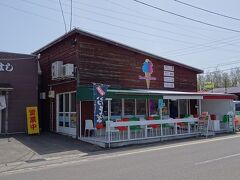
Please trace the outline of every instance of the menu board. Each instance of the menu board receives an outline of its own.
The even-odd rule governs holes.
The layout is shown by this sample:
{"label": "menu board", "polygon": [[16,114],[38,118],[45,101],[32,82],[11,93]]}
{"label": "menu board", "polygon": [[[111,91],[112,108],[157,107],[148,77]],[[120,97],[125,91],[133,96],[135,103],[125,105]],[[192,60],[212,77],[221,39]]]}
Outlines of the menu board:
{"label": "menu board", "polygon": [[172,88],[176,87],[174,85],[174,80],[175,82],[174,77],[174,66],[164,65],[164,88]]}

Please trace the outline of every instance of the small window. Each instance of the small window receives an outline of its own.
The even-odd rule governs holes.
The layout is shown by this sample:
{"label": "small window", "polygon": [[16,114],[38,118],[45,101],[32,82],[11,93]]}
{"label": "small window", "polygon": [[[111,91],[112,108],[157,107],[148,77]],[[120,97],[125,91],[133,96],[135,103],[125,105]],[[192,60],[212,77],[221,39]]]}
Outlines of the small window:
{"label": "small window", "polygon": [[137,111],[137,115],[146,115],[146,99],[137,99],[136,101]]}
{"label": "small window", "polygon": [[125,99],[124,102],[124,115],[133,115],[134,117],[135,113],[135,99]]}
{"label": "small window", "polygon": [[149,104],[150,102],[150,115],[158,115],[159,114],[158,111],[158,99],[150,99]]}
{"label": "small window", "polygon": [[117,99],[119,100],[112,100],[111,103],[111,116],[121,116],[122,114],[121,115],[122,111],[122,103],[121,99]]}

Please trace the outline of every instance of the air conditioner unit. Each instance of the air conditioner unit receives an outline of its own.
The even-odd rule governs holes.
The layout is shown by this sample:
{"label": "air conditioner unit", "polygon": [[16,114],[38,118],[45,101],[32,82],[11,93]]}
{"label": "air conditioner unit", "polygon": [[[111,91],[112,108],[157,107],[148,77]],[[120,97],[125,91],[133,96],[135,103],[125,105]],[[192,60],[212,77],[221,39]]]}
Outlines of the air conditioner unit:
{"label": "air conditioner unit", "polygon": [[74,64],[67,64],[63,65],[63,77],[70,78],[74,77]]}
{"label": "air conditioner unit", "polygon": [[57,78],[62,78],[63,74],[63,62],[61,61],[57,61],[53,63],[52,62],[52,67],[51,72],[52,76],[52,80],[59,79]]}

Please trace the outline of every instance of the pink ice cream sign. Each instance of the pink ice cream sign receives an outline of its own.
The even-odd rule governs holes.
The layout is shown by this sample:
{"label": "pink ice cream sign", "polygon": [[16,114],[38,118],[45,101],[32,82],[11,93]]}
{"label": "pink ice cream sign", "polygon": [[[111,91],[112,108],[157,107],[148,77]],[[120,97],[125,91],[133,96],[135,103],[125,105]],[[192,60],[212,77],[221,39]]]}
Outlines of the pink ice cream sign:
{"label": "pink ice cream sign", "polygon": [[139,79],[144,80],[146,80],[147,89],[149,89],[150,85],[150,81],[152,80],[156,80],[156,77],[151,77],[151,76],[153,72],[153,63],[148,59],[146,59],[143,64],[142,66],[142,70],[145,75],[146,76],[139,76]]}

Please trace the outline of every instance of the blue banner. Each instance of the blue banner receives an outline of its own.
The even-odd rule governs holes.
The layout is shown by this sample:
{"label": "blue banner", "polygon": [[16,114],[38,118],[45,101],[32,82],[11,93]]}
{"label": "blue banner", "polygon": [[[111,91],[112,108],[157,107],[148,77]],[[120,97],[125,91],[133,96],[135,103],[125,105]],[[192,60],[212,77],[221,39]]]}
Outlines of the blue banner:
{"label": "blue banner", "polygon": [[101,124],[103,121],[104,116],[103,112],[103,108],[104,102],[108,87],[109,87],[108,85],[100,84],[93,84],[93,95],[95,100],[94,107],[94,126],[96,127],[97,124]]}

